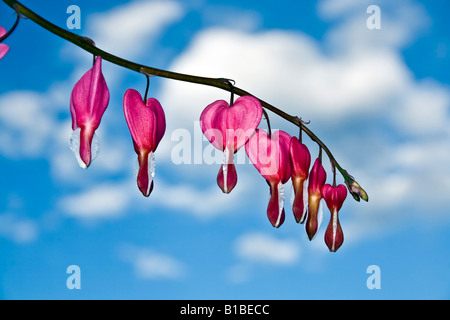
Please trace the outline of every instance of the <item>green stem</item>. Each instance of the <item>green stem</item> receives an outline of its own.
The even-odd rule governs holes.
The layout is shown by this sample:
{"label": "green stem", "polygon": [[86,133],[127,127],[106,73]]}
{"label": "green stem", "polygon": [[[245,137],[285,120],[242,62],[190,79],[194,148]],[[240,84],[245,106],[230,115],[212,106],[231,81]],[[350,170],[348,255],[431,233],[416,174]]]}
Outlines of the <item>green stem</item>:
{"label": "green stem", "polygon": [[17,14],[16,20],[14,24],[8,32],[1,37],[0,38],[0,43],[6,39],[16,28],[20,20],[20,16],[21,15]]}
{"label": "green stem", "polygon": [[[31,20],[43,28],[60,37],[74,44],[88,52],[96,56],[100,56],[104,59],[114,64],[136,72],[165,78],[175,80],[204,85],[215,87],[241,96],[246,95],[254,95],[244,90],[234,86],[230,86],[230,83],[222,78],[210,78],[173,72],[142,65],[113,55],[96,47],[92,40],[78,35],[57,26],[41,17],[37,14],[19,2],[14,0],[2,0],[8,5],[16,11],[18,15],[24,16]],[[331,162],[335,164],[338,169],[345,178],[348,178],[348,174],[340,166],[335,159],[328,147],[308,128],[302,124],[302,120],[297,116],[293,116],[256,97],[260,101],[262,106],[286,120],[297,126],[302,130],[326,152]]]}

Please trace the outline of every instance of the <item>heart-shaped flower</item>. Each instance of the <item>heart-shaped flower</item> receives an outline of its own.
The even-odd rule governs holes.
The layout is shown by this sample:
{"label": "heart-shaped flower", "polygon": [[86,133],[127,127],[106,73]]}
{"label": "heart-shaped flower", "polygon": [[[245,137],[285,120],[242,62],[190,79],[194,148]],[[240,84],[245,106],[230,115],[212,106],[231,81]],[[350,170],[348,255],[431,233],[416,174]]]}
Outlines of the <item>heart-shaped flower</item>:
{"label": "heart-shaped flower", "polygon": [[287,182],[291,175],[291,169],[289,153],[289,148],[291,136],[285,132],[280,130],[273,133],[271,137],[263,130],[258,129],[253,137],[252,136],[245,146],[246,153],[253,164],[260,173],[266,180],[270,187],[270,198],[267,210],[267,215],[272,225],[277,228],[281,226],[285,219],[284,204],[285,195],[283,184]]}
{"label": "heart-shaped flower", "polygon": [[153,189],[153,180],[155,172],[155,164],[154,153],[165,132],[166,126],[165,115],[160,103],[155,98],[149,98],[144,102],[139,92],[133,89],[129,89],[124,93],[123,103],[123,107],[126,121],[130,131],[134,146],[135,151],[138,156],[139,170],[137,176],[137,181],[138,187],[144,196],[148,197]]}
{"label": "heart-shaped flower", "polygon": [[237,182],[237,175],[234,164],[234,155],[249,139],[254,133],[262,118],[262,106],[258,99],[251,96],[240,96],[230,107],[229,103],[223,100],[217,100],[206,107],[203,111],[200,117],[200,122],[202,131],[206,138],[212,143],[214,147],[224,152],[223,161],[217,177],[217,183],[224,193],[229,193],[235,186]]}

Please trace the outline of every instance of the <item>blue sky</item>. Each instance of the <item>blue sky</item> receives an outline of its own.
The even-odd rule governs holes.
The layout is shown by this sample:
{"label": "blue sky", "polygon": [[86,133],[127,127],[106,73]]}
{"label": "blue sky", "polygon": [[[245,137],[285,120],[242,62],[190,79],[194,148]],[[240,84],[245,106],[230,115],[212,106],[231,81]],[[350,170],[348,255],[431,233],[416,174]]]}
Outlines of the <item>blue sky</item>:
{"label": "blue sky", "polygon": [[[369,193],[369,203],[356,203],[349,195],[340,213],[345,240],[338,252],[330,254],[322,238],[330,215],[326,209],[320,232],[310,243],[303,226],[295,223],[286,198],[286,221],[278,230],[271,227],[266,215],[269,188],[242,151],[238,152],[238,185],[229,195],[222,194],[215,181],[220,164],[211,161],[211,148],[203,138],[197,122],[203,108],[216,99],[228,99],[228,94],[217,89],[152,77],[149,94],[160,101],[167,116],[167,131],[157,150],[155,186],[149,198],[142,197],[135,183],[136,157],[122,111],[122,96],[129,87],[143,92],[146,83],[143,76],[104,61],[103,70],[112,97],[98,132],[102,151],[87,170],[80,169],[68,145],[71,129],[69,98],[74,84],[92,65],[92,56],[24,19],[6,43],[12,48],[0,63],[0,299],[450,299],[450,232],[450,215],[448,209],[450,186],[450,44],[447,1],[363,1],[331,0],[295,2],[289,1],[74,1],[22,1],[40,15],[65,29],[69,4],[81,8],[81,29],[73,32],[92,38],[100,48],[122,57],[157,68],[205,76],[231,78],[240,87],[282,109],[311,121],[310,127],[331,149],[338,160]],[[68,289],[66,269],[73,264],[80,267],[81,289]],[[381,11],[381,29],[370,30],[367,25],[369,5],[378,5]],[[0,25],[9,28],[16,18],[8,6],[0,2]],[[381,289],[369,289],[367,267],[379,266]],[[296,128],[269,113],[273,128],[297,134]],[[317,145],[305,139],[313,157],[317,156]],[[189,154],[180,162],[180,147]],[[331,182],[328,160],[323,161]]]}

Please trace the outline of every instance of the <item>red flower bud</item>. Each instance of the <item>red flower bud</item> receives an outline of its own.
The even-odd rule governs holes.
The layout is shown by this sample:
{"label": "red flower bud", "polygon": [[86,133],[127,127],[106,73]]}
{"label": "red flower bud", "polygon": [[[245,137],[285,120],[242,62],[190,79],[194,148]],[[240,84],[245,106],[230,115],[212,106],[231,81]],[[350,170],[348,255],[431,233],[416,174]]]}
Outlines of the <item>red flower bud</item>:
{"label": "red flower bud", "polygon": [[326,179],[326,174],[325,170],[322,165],[320,157],[316,159],[312,169],[309,175],[308,196],[308,215],[306,223],[306,231],[308,236],[311,241],[316,234],[319,228],[320,224],[318,213],[319,213],[319,207],[322,196],[321,192],[322,188],[325,183]]}
{"label": "red flower bud", "polygon": [[308,194],[306,188],[306,182],[308,178],[311,158],[308,148],[295,137],[292,137],[290,141],[290,149],[291,173],[291,178],[295,196],[292,209],[295,218],[298,223],[303,223],[306,217],[307,209]]}

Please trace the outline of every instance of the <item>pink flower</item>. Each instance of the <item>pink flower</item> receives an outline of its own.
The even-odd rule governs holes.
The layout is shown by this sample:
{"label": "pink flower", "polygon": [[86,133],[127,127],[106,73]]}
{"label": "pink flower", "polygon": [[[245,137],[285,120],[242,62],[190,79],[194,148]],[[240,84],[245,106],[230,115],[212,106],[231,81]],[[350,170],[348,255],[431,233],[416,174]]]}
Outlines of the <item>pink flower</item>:
{"label": "pink flower", "polygon": [[331,213],[331,217],[327,228],[325,234],[325,242],[331,252],[336,252],[342,244],[344,239],[343,233],[338,217],[338,213],[344,202],[346,198],[347,194],[347,190],[345,186],[341,184],[336,187],[329,184],[325,184],[322,189],[322,195]]}
{"label": "pink flower", "polygon": [[139,92],[133,89],[129,89],[124,93],[123,106],[125,117],[133,142],[135,151],[138,156],[139,170],[137,176],[137,186],[144,196],[148,197],[153,189],[153,183],[155,164],[154,153],[165,132],[166,127],[165,114],[158,100],[151,98],[144,102]]}
{"label": "pink flower", "polygon": [[102,117],[109,103],[109,91],[105,80],[102,73],[101,66],[102,60],[100,56],[96,58],[92,68],[84,74],[80,80],[74,86],[71,96],[70,107],[72,119],[72,128],[74,131],[79,129],[79,137],[77,130],[75,133],[79,142],[79,150],[73,150],[80,159],[79,164],[86,169],[90,164],[92,159],[91,146],[95,131],[99,126]]}
{"label": "pink flower", "polygon": [[264,131],[258,129],[245,146],[246,152],[249,158],[259,172],[266,180],[270,187],[271,198],[270,198],[267,210],[267,215],[272,225],[277,228],[281,226],[285,219],[284,204],[285,197],[283,184],[287,182],[291,175],[291,168],[289,154],[290,135],[283,131],[275,131],[271,137]]}
{"label": "pink flower", "polygon": [[[0,59],[2,59],[6,54],[9,51],[10,47],[8,45],[1,43],[0,44]],[[0,26],[0,38],[4,36],[7,32],[5,28]]]}
{"label": "pink flower", "polygon": [[303,223],[306,217],[307,209],[308,193],[306,188],[307,186],[306,182],[308,178],[311,158],[308,148],[295,137],[292,137],[290,141],[290,157],[292,170],[291,173],[291,178],[294,190],[295,197],[293,203],[293,207],[292,207],[295,219],[299,223]]}
{"label": "pink flower", "polygon": [[316,159],[314,164],[309,175],[308,196],[308,214],[306,224],[306,231],[308,236],[311,241],[316,234],[320,226],[319,207],[322,196],[321,192],[322,188],[325,183],[326,179],[326,174],[325,170],[322,165],[321,159],[320,157]]}
{"label": "pink flower", "polygon": [[216,148],[224,152],[223,161],[217,177],[217,182],[219,186],[224,193],[229,193],[235,186],[237,182],[237,175],[234,163],[234,154],[249,140],[250,136],[254,133],[262,118],[262,107],[258,99],[251,96],[242,96],[235,101],[231,107],[228,102],[221,100],[216,101],[207,106],[203,111],[200,117],[201,127],[202,131],[206,137],[213,145]]}

